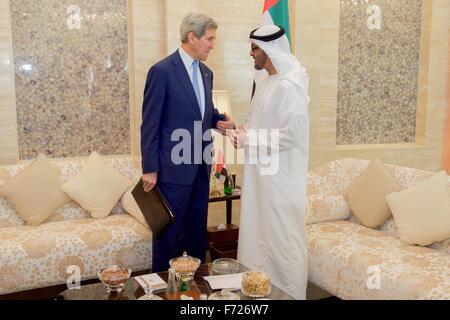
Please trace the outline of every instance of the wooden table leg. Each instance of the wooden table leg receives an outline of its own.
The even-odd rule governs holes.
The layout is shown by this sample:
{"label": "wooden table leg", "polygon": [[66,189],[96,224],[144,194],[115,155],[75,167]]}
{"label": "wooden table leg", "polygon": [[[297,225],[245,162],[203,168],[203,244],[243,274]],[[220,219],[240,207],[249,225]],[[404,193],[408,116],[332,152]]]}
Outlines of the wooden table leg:
{"label": "wooden table leg", "polygon": [[226,200],[226,221],[227,225],[232,223],[232,200]]}

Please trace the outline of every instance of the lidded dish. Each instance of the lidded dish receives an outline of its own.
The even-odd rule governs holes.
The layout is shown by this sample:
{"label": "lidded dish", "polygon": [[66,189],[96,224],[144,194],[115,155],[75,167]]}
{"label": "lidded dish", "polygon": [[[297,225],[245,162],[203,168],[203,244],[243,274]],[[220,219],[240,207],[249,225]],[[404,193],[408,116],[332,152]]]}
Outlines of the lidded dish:
{"label": "lidded dish", "polygon": [[183,252],[182,256],[174,258],[169,261],[170,267],[174,269],[177,276],[180,279],[186,280],[187,279],[193,279],[194,275],[201,263],[201,261],[199,258],[188,256],[187,252]]}

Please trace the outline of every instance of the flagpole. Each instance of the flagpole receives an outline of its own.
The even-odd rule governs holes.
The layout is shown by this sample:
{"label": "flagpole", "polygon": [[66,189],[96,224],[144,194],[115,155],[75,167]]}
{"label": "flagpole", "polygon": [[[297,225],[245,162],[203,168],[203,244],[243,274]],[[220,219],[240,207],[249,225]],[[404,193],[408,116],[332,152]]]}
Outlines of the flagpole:
{"label": "flagpole", "polygon": [[289,21],[290,26],[291,42],[291,51],[294,56],[295,54],[295,23],[296,5],[296,1],[294,0],[288,0]]}

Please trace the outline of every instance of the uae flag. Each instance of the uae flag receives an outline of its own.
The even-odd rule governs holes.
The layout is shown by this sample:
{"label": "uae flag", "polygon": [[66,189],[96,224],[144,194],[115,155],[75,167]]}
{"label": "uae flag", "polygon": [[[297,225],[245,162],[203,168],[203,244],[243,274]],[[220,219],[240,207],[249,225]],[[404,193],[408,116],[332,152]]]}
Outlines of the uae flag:
{"label": "uae flag", "polygon": [[[292,51],[292,44],[290,28],[289,9],[288,0],[265,0],[264,3],[262,21],[262,26],[267,25],[276,25],[280,26],[284,28],[291,47],[291,53]],[[253,98],[255,91],[256,85],[254,80],[253,84],[251,96]],[[257,76],[255,72],[255,77]]]}
{"label": "uae flag", "polygon": [[290,26],[289,13],[289,8],[288,4],[289,0],[265,0],[264,4],[262,21],[262,25],[273,25],[271,24],[282,26],[285,30],[289,41],[292,45],[291,38]]}
{"label": "uae flag", "polygon": [[215,173],[214,175],[216,179],[218,179],[223,184],[228,176],[228,173],[225,167],[224,162],[224,156],[223,151],[219,149],[218,153],[217,162]]}

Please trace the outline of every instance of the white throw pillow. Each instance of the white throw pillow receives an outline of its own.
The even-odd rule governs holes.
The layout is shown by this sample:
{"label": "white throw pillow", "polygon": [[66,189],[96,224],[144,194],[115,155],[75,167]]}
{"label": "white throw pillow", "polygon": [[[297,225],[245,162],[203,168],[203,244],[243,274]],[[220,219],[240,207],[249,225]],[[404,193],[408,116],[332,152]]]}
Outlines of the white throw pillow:
{"label": "white throw pillow", "polygon": [[432,177],[408,189],[398,192],[392,193],[386,196],[387,201],[391,210],[401,239],[411,244],[417,244],[423,246],[429,245],[437,241],[441,241],[450,237],[450,192],[445,171],[442,171]]}
{"label": "white throw pillow", "polygon": [[132,184],[132,182],[113,170],[112,168],[105,164],[103,160],[97,152],[92,152],[86,163],[77,175],[69,180],[62,186],[62,190],[82,207],[91,214],[92,218],[102,218],[108,216],[123,194]]}
{"label": "white throw pillow", "polygon": [[134,186],[127,191],[125,193],[122,197],[121,202],[123,209],[132,216],[138,221],[142,224],[148,228],[148,225],[142,213],[131,192],[132,192]]}

